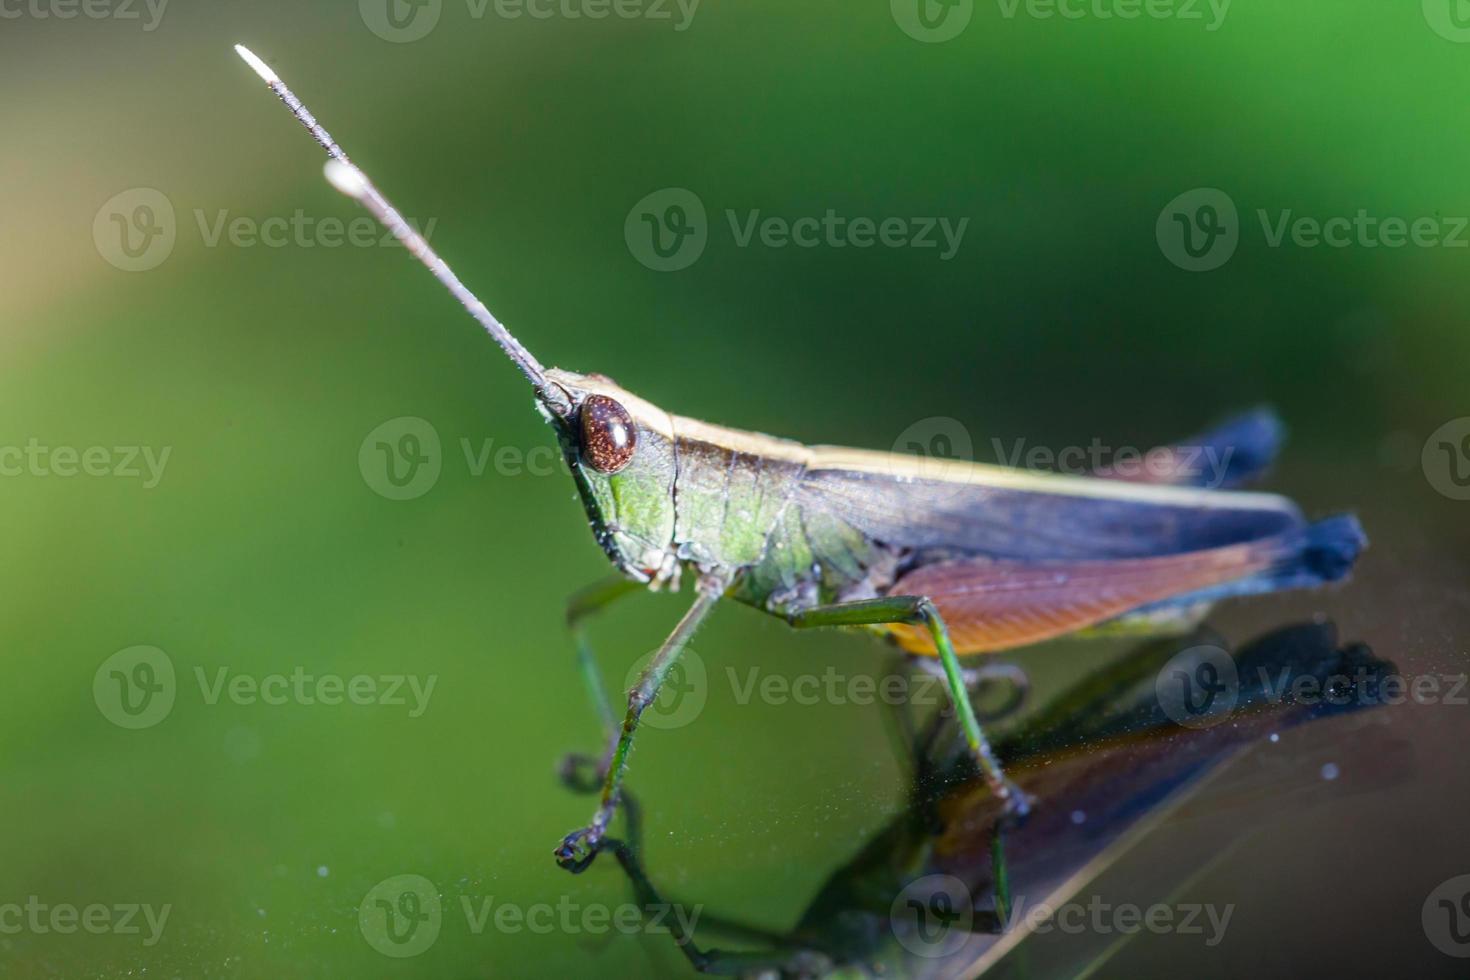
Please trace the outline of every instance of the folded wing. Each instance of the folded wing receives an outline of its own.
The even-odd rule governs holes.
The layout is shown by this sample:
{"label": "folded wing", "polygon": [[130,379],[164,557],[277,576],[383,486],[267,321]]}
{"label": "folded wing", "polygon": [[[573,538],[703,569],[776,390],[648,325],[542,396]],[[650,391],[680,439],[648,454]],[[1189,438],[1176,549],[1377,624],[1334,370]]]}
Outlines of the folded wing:
{"label": "folded wing", "polygon": [[1181,553],[1241,543],[1282,533],[1303,524],[1301,514],[1291,500],[1275,495],[1199,489],[1186,486],[1139,484],[1110,479],[1041,473],[980,464],[816,446],[811,465],[796,494],[803,510],[836,516],[871,539],[896,548],[1021,561],[1137,558]]}

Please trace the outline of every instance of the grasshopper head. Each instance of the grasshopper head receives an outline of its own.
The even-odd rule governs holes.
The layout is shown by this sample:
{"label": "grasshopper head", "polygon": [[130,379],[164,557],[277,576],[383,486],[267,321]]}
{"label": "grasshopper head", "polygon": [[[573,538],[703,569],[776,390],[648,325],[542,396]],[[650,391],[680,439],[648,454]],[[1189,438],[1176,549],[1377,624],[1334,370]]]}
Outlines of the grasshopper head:
{"label": "grasshopper head", "polygon": [[557,399],[539,401],[544,415],[552,422],[599,544],[623,573],[658,586],[676,578],[679,567],[673,544],[675,526],[674,489],[676,467],[672,423],[668,413],[624,389],[605,376],[550,369],[544,375],[556,390]]}

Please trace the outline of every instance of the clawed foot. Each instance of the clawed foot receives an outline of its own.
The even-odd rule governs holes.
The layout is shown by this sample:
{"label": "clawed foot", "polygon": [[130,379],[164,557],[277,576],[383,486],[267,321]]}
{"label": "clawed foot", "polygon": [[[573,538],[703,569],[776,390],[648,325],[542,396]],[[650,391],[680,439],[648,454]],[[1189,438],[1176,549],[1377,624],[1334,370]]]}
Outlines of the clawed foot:
{"label": "clawed foot", "polygon": [[601,835],[590,827],[586,827],[568,834],[557,847],[554,852],[558,865],[574,874],[580,873],[590,866],[600,849]]}

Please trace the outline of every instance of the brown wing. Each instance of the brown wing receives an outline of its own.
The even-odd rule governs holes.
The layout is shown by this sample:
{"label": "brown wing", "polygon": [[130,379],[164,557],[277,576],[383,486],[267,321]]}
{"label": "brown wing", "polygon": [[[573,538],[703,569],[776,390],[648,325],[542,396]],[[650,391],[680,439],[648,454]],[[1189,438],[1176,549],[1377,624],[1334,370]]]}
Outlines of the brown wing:
{"label": "brown wing", "polygon": [[[923,566],[901,577],[888,592],[892,595],[924,595],[933,600],[946,623],[958,654],[992,652],[1061,636],[1154,603],[1280,570],[1299,546],[1288,535],[1261,541],[1182,554],[1150,558],[1072,562],[1019,562],[964,559]],[[932,655],[936,652],[927,630],[921,626],[895,625],[889,628],[901,646],[912,652]]]}

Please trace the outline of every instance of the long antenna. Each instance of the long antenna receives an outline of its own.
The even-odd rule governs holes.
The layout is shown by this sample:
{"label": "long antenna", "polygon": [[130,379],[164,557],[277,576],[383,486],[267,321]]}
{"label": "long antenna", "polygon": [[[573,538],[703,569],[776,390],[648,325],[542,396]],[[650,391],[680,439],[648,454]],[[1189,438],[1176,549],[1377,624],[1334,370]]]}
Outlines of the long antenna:
{"label": "long antenna", "polygon": [[364,172],[353,163],[325,129],[268,65],[244,46],[237,44],[234,50],[265,82],[329,155],[324,174],[336,189],[358,201],[444,285],[500,346],[532,384],[543,401],[555,406],[566,406],[566,396],[546,378],[543,367],[457,276],[449,266],[376,188]]}

